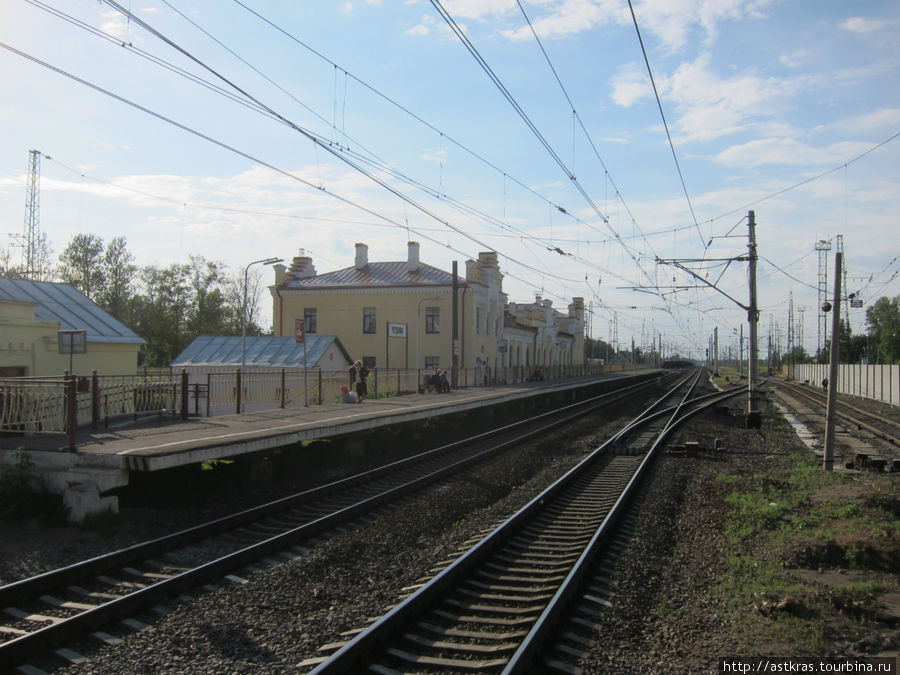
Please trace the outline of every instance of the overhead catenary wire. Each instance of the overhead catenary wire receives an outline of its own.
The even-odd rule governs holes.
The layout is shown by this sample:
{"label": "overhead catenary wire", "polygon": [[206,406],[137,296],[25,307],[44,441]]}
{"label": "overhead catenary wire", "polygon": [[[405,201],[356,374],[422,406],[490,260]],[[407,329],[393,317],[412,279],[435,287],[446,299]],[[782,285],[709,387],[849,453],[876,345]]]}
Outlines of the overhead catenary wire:
{"label": "overhead catenary wire", "polygon": [[[269,107],[170,39],[113,0],[102,0],[106,3],[152,34],[159,38],[246,97],[269,112],[278,119],[308,138],[321,147],[371,180],[431,218],[460,235],[467,238],[485,248],[495,250],[465,231],[442,218],[400,191],[347,158],[342,148],[337,148],[309,130],[301,127]],[[501,251],[495,251],[503,258],[543,277],[550,278],[562,278],[556,274],[535,268]],[[634,262],[642,269],[639,258],[629,251]],[[609,225],[605,217],[598,209],[597,214]],[[597,267],[591,263],[582,259],[586,265]],[[609,270],[601,270],[608,275],[613,273]],[[557,207],[562,213],[567,212],[561,207]],[[357,160],[362,159],[357,155]],[[627,282],[631,282],[623,278]]]}
{"label": "overhead catenary wire", "polygon": [[[653,253],[652,247],[644,235],[628,205],[612,177],[578,111],[549,56],[520,0],[516,0],[518,7],[545,59],[567,101],[572,112],[573,118],[584,135],[595,156],[603,169],[605,177],[612,186],[617,199],[621,202],[632,223],[638,228],[639,237],[647,243]],[[627,240],[629,237],[620,237],[621,240]],[[573,139],[573,153],[574,151],[574,137]]]}
{"label": "overhead catenary wire", "polygon": [[[237,148],[117,94],[24,52],[4,42],[0,42],[0,47],[104,95],[108,96],[122,103],[208,142],[286,177],[327,195],[401,229],[409,229],[424,239],[468,257],[469,254],[407,225],[399,222],[366,206],[309,181],[247,152]],[[577,283],[577,280],[569,279],[553,273],[540,270],[520,260],[504,255],[504,257],[543,278],[556,279],[565,283]],[[510,277],[531,285],[534,280],[525,280],[508,273]]]}
{"label": "overhead catenary wire", "polygon": [[641,34],[632,1],[628,0],[628,4],[631,14],[638,39],[660,114],[678,174],[698,235],[703,243],[704,241],[687,188],[671,135],[668,124],[666,120],[661,101]]}
{"label": "overhead catenary wire", "polygon": [[639,258],[633,250],[622,242],[620,234],[613,228],[608,217],[602,212],[571,170],[560,157],[491,67],[478,51],[467,35],[443,6],[439,0],[430,0],[434,7],[466,49],[472,56],[520,117],[528,128],[557,165],[561,168],[577,191],[581,194],[591,209],[597,214],[613,236],[628,254],[649,283],[653,281],[650,275],[641,263]]}
{"label": "overhead catenary wire", "polygon": [[[599,267],[587,260],[571,253],[563,253],[558,247],[544,246],[548,250],[557,252],[568,256],[585,264],[586,266],[595,268],[609,275],[616,276],[627,282],[629,281],[623,277],[619,277],[611,272],[611,270],[599,268]],[[265,112],[271,117],[291,126],[297,127],[287,120],[270,109],[257,100],[250,97],[250,100],[257,104],[258,108]],[[531,271],[545,277],[554,277],[559,275],[550,274],[542,270],[537,270],[530,266],[507,255],[501,251],[499,251],[500,255],[514,263],[518,264],[522,264]],[[430,194],[436,194],[433,190],[427,188],[396,172],[389,169],[386,169],[395,177],[399,177],[404,180],[409,184],[416,185]],[[361,169],[352,162],[347,162],[352,166],[374,180],[384,187],[392,190],[392,188],[369,173]],[[450,223],[437,218],[434,214],[428,214],[442,222],[445,226],[455,230],[457,233],[462,234],[470,239],[474,239],[471,235],[456,228]],[[147,24],[133,15],[126,13],[126,15],[130,23],[133,19],[136,24],[141,25],[147,29],[153,31]],[[171,41],[164,38],[164,36],[160,36],[167,42],[186,55],[190,58],[192,58],[185,50],[181,49]],[[126,11],[121,6],[116,3],[108,2],[109,5],[120,11]],[[524,233],[522,235],[540,242],[541,238],[537,238],[529,233]],[[357,155],[357,160],[370,163],[372,162],[368,158]],[[229,82],[224,78],[215,71],[209,68],[206,69],[211,72],[224,81]],[[220,41],[216,40],[217,43],[237,57],[237,55],[231,50],[226,47]],[[457,207],[461,208],[462,212],[470,211],[465,205],[461,205],[457,202]],[[478,214],[490,223],[492,219],[486,214]],[[508,229],[514,229],[505,224],[495,221],[495,224],[497,224]],[[556,207],[564,214],[569,215],[568,211],[560,207]],[[376,166],[380,170],[386,170],[384,164],[383,163]],[[198,60],[194,59],[195,62],[205,67],[207,67]],[[202,31],[211,38],[215,40],[215,38],[205,31]],[[475,240],[479,245],[486,246],[483,242]],[[394,193],[402,198],[406,197],[395,191]],[[633,256],[632,256],[636,263],[640,265],[639,260]],[[346,152],[346,148],[340,148],[340,152]],[[234,87],[233,83],[229,83],[231,86],[240,91],[240,88]],[[319,145],[324,147],[323,142],[319,139]],[[617,240],[622,238],[616,233],[615,232]],[[191,21],[192,24],[199,28],[195,22]],[[264,76],[258,69],[254,69],[259,73]],[[308,130],[298,129],[302,132],[304,132]],[[240,59],[246,64],[246,60]],[[270,78],[265,78],[267,79],[271,82]],[[505,178],[508,174],[504,174]],[[575,219],[581,222],[580,219]]]}
{"label": "overhead catenary wire", "polygon": [[[580,127],[602,168],[606,179],[612,184],[616,194],[617,202],[621,202],[629,216],[633,225],[638,232],[642,241],[648,246],[651,254],[654,258],[658,257],[649,241],[644,235],[632,213],[608,171],[591,136],[578,113],[577,109],[561,79],[520,0],[516,0],[518,7],[546,61],[572,112],[573,118]],[[664,295],[660,295],[661,299],[668,305],[668,300]],[[573,170],[574,168],[574,148],[575,140],[573,136]]]}
{"label": "overhead catenary wire", "polygon": [[[506,229],[517,230],[489,215],[455,200],[439,190],[433,189],[403,174],[371,153],[372,157],[376,157],[376,161],[347,147],[340,147],[341,152],[347,152],[359,160],[433,196],[440,197],[446,202],[456,205],[459,211],[477,215],[489,223],[499,224]],[[122,43],[122,46],[149,60],[231,99],[276,121],[285,122],[261,106],[249,101],[203,79],[130,44]],[[323,122],[329,124],[327,120],[297,98],[204,29],[198,24],[165,0],[165,4],[228,52]],[[27,2],[94,34],[116,44],[121,44],[117,38],[37,0],[26,0]],[[518,235],[547,243],[551,241],[520,230]],[[244,210],[242,212],[260,215],[272,215],[263,212]],[[355,146],[364,147],[362,143],[354,141]],[[589,266],[594,266],[587,261],[581,260]],[[346,137],[346,131],[339,132]],[[199,208],[211,208],[206,205]]]}
{"label": "overhead catenary wire", "polygon": [[276,23],[257,10],[248,6],[240,0],[233,0],[233,2],[282,35],[353,80],[373,94],[410,117],[438,135],[443,140],[448,142],[491,169],[502,175],[505,183],[508,179],[527,192],[548,204],[577,223],[589,227],[589,223],[578,217],[575,213],[541,194],[532,187],[500,167],[479,153],[432,124],[411,109],[354,74]]}
{"label": "overhead catenary wire", "polygon": [[760,198],[710,219],[706,222],[710,223],[746,210],[763,202],[774,198],[820,179],[831,174],[841,170],[858,161],[875,151],[900,137],[900,132],[899,131],[849,160],[839,165]]}
{"label": "overhead catenary wire", "polygon": [[[427,216],[441,223],[458,234],[485,248],[490,247],[436,214],[383,180],[364,169],[317,135],[295,123],[268,106],[168,37],[140,18],[114,0],[101,0],[167,44],[250,100],[264,108],[290,127],[380,186]],[[505,258],[543,276],[555,277],[553,273],[538,270],[499,251],[497,252]]]}

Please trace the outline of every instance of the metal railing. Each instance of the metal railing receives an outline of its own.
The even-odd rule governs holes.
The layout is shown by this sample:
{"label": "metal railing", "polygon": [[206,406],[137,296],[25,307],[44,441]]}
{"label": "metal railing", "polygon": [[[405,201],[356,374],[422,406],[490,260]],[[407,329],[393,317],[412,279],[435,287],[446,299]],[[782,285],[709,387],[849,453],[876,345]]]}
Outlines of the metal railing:
{"label": "metal railing", "polygon": [[[0,435],[68,434],[70,451],[75,449],[78,428],[109,426],[111,419],[169,414],[186,420],[191,414],[210,416],[279,407],[314,405],[339,402],[342,387],[355,389],[347,372],[293,369],[238,370],[189,374],[185,371],[146,371],[134,376],[81,376],[0,378]],[[451,388],[490,387],[528,382],[588,376],[643,367],[631,364],[591,365],[510,367],[494,369],[484,368],[461,368],[446,374]],[[407,394],[439,391],[432,381],[433,371],[422,369],[372,369],[367,379],[367,398],[383,398]]]}
{"label": "metal railing", "polygon": [[167,413],[187,418],[186,375],[175,376],[171,373],[155,374],[144,373],[133,376],[100,376],[95,372],[89,377],[81,376],[0,378],[0,433],[7,435],[44,434],[66,434],[69,439],[69,449],[75,449],[77,429],[89,425],[93,429],[109,425],[111,419],[122,417],[136,418],[142,415]]}

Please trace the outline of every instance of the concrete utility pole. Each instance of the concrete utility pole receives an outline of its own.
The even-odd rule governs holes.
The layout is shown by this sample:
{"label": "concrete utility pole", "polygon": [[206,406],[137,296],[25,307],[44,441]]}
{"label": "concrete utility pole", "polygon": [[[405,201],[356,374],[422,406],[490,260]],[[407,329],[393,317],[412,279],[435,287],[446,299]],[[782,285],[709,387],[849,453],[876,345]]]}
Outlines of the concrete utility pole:
{"label": "concrete utility pole", "polygon": [[[824,449],[823,468],[827,471],[833,471],[835,416],[839,353],[840,313],[841,281],[841,274],[835,273],[834,280],[833,310],[830,351],[829,377],[827,395],[825,443]],[[835,270],[842,270],[842,252],[838,251],[835,256]],[[827,311],[823,305],[822,312]]]}
{"label": "concrete utility pole", "polygon": [[719,370],[719,350],[718,331],[718,327],[714,327],[713,350],[713,371],[714,375],[718,376]]}
{"label": "concrete utility pole", "polygon": [[458,290],[459,286],[458,277],[458,263],[454,260],[452,263],[452,319],[451,323],[452,331],[451,380],[451,388],[456,389],[458,385],[459,365],[459,332],[458,309]]}
{"label": "concrete utility pole", "polygon": [[749,307],[748,312],[749,334],[748,366],[749,380],[749,395],[747,428],[755,428],[761,426],[761,417],[758,407],[758,327],[759,313],[757,303],[757,261],[758,257],[755,230],[756,225],[755,212],[751,210],[748,215],[749,240],[748,244],[749,254]]}

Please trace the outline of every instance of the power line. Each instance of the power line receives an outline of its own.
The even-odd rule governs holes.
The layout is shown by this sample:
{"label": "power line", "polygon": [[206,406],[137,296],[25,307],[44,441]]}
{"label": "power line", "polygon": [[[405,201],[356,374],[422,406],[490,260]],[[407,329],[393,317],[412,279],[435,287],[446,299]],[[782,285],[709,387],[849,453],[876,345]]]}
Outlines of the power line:
{"label": "power line", "polygon": [[563,171],[576,189],[584,198],[593,211],[598,215],[638,268],[652,284],[651,278],[631,248],[625,245],[620,236],[612,226],[607,216],[603,214],[573,173],[566,165],[524,110],[482,56],[463,30],[459,26],[442,5],[440,0],[430,0],[431,3],[472,56],[516,112],[554,161]]}
{"label": "power line", "polygon": [[[355,75],[339,64],[315,49],[256,10],[249,7],[240,0],[232,0],[239,6],[307,51],[331,66],[389,104],[401,111],[472,157],[511,181],[564,215],[585,226],[594,229],[591,224],[578,217],[572,211],[544,196],[520,180],[442,130],[436,127],[404,105]],[[506,228],[513,228],[507,224]],[[333,128],[337,129],[326,121]]]}
{"label": "power line", "polygon": [[[160,32],[113,0],[103,0],[109,5],[178,51],[275,117],[314,142],[317,146],[321,147],[371,180],[429,217],[439,222],[447,228],[485,248],[495,250],[472,235],[439,216],[426,207],[375,175],[361,167],[357,162],[351,160],[344,154],[343,149],[337,149],[330,143],[322,139],[316,134],[296,124],[271,108]],[[500,255],[540,275],[560,278],[552,273],[536,269],[508,255],[498,251]],[[356,156],[357,161],[368,161],[360,156]],[[380,169],[387,170],[383,165],[379,165]],[[402,175],[395,172],[391,175]],[[586,264],[592,265],[586,261],[582,261]]]}
{"label": "power line", "polygon": [[711,223],[722,218],[729,216],[771,199],[820,179],[830,174],[843,169],[860,160],[869,154],[900,137],[900,132],[898,132],[844,163],[840,165],[804,180],[799,182],[732,210],[710,219],[706,222]]}
{"label": "power line", "polygon": [[[481,212],[451,198],[401,173],[367,150],[378,161],[374,162],[369,158],[346,147],[339,147],[340,152],[346,152],[361,161],[431,195],[456,205],[459,211],[478,215],[488,221],[497,222],[506,229],[517,230],[511,226],[502,223],[485,213]],[[236,96],[230,92],[143,50],[135,48],[129,43],[120,43],[123,47],[144,58],[192,81],[201,84],[209,89],[275,120],[290,126],[284,119],[280,119],[264,107],[244,98]],[[163,0],[171,9],[220,46],[326,124],[330,124],[327,120],[279,85],[274,81],[169,3]],[[97,36],[118,45],[120,41],[109,34],[58,10],[36,0],[25,0],[33,5]],[[543,239],[519,230],[519,237],[526,237],[539,241]],[[364,148],[363,143],[353,142]]]}
{"label": "power line", "polygon": [[674,146],[653,75],[652,71],[631,0],[628,0],[628,4],[646,66],[653,90],[672,154],[683,189],[692,217],[693,222],[697,229],[698,235],[703,243],[703,237],[698,224],[676,152]]}
{"label": "power line", "polygon": [[[637,223],[635,218],[611,175],[582,119],[549,56],[520,0],[516,0],[518,6],[524,19],[529,27],[533,36],[568,103],[573,115],[589,144],[594,154],[604,171],[604,175],[613,187],[616,197],[620,200],[633,224],[637,227],[642,239],[650,245]],[[654,252],[651,245],[651,252]]]}
{"label": "power line", "polygon": [[[398,228],[413,231],[419,236],[438,245],[468,257],[473,256],[405,224],[397,221],[370,208],[302,178],[255,156],[165,116],[148,108],[24,52],[1,41],[0,47],[72,80],[97,92],[103,94],[177,128],[284,176],[330,196],[348,205],[358,209]],[[497,251],[504,258],[536,274],[542,278],[553,278],[568,284],[578,282],[550,272],[537,269],[526,263],[501,252]],[[531,286],[534,281],[522,279],[511,274],[507,275]],[[447,222],[438,219],[442,224]]]}

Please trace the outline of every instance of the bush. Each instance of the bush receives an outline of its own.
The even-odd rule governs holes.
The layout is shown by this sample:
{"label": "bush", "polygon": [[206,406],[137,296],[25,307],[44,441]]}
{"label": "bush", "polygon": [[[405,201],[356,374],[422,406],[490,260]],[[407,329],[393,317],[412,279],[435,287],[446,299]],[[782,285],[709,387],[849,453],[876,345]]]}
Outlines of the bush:
{"label": "bush", "polygon": [[49,493],[40,486],[34,471],[34,466],[27,452],[22,448],[17,448],[13,454],[15,462],[12,467],[0,474],[0,518],[11,521],[21,521],[36,518],[41,525],[54,525],[66,521],[67,511],[61,496]]}

